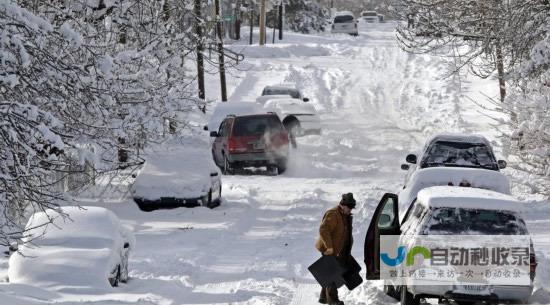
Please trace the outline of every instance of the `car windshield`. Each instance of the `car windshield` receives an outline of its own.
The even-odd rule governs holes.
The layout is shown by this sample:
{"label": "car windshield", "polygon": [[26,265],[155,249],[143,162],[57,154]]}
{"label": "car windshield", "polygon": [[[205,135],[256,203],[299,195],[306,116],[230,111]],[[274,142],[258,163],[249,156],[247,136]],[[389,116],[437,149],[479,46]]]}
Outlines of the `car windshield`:
{"label": "car windshield", "polygon": [[353,16],[347,15],[341,15],[343,16],[339,16],[335,17],[334,22],[335,23],[349,23],[353,22],[354,18]]}
{"label": "car windshield", "polygon": [[479,235],[524,235],[528,233],[524,221],[516,217],[514,213],[505,211],[477,209],[455,208],[436,208],[427,222],[426,229],[429,234],[438,235],[460,234]]}
{"label": "car windshield", "polygon": [[377,17],[377,13],[375,12],[365,12],[361,15],[364,17]]}
{"label": "car windshield", "polygon": [[278,132],[282,130],[282,125],[279,119],[273,115],[268,116],[260,116],[238,117],[235,120],[233,128],[233,136],[254,136],[263,135],[267,133],[274,133]]}
{"label": "car windshield", "polygon": [[421,163],[421,168],[443,166],[467,167],[480,168],[485,168],[495,170],[499,169],[491,149],[486,144],[480,143],[452,142],[440,141],[429,146],[425,154]]}
{"label": "car windshield", "polygon": [[296,98],[299,99],[300,97],[300,93],[298,90],[289,88],[266,88],[263,92],[262,96],[263,95],[288,95],[292,97],[292,98]]}

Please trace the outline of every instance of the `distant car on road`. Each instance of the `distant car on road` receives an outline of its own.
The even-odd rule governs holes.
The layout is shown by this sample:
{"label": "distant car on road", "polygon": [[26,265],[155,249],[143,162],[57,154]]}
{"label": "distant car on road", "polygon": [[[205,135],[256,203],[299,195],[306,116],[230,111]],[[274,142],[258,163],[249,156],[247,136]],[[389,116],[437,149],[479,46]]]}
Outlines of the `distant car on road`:
{"label": "distant car on road", "polygon": [[299,100],[286,98],[287,99],[275,99],[267,101],[264,107],[267,111],[275,112],[278,115],[286,129],[295,137],[312,134],[321,134],[321,128],[320,119],[316,110],[313,106],[307,103],[304,103]]}
{"label": "distant car on road", "polygon": [[357,22],[353,14],[353,13],[347,11],[337,12],[332,21],[331,32],[332,34],[340,33],[349,34],[354,36],[358,36]]}
{"label": "distant car on road", "polygon": [[[62,286],[95,287],[103,285],[118,286],[119,282],[128,282],[128,261],[130,254],[134,247],[134,238],[131,232],[122,226],[117,216],[111,211],[104,208],[82,206],[84,207],[62,207],[60,212],[66,214],[65,218],[53,210],[49,209],[32,215],[25,226],[26,233],[23,242],[11,256],[9,260],[8,279],[10,283],[25,284],[35,286],[49,287]],[[53,217],[53,224],[49,223]]]}
{"label": "distant car on road", "polygon": [[300,90],[289,84],[283,84],[279,85],[267,86],[263,89],[261,96],[256,99],[256,103],[257,102],[264,105],[267,100],[279,98],[288,98],[288,97],[306,102],[309,102],[309,98],[303,96],[302,92]]}
{"label": "distant car on road", "polygon": [[237,116],[230,115],[224,119],[218,131],[211,131],[210,134],[215,139],[212,145],[212,153],[214,161],[222,170],[224,174],[233,174],[236,169],[247,167],[267,167],[268,171],[274,174],[279,174],[284,172],[287,166],[289,151],[289,135],[277,115],[273,113],[261,114]]}
{"label": "distant car on road", "polygon": [[192,207],[201,206],[212,208],[220,205],[222,188],[221,181],[221,173],[212,160],[206,143],[198,143],[192,142],[187,145],[179,145],[167,148],[160,148],[148,153],[145,164],[138,174],[134,183],[131,187],[132,195],[139,208],[145,211],[149,211],[159,208]]}
{"label": "distant car on road", "polygon": [[[375,23],[380,21],[380,19],[379,14],[375,11],[364,11],[362,12],[361,13],[361,17],[360,17],[362,21],[370,23]],[[382,18],[383,20],[383,17]]]}

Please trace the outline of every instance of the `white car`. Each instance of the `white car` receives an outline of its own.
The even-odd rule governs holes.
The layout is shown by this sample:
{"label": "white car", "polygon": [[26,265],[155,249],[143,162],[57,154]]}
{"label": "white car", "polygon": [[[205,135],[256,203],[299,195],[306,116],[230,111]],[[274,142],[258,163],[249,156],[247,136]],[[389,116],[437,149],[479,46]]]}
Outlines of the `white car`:
{"label": "white car", "polygon": [[254,102],[221,102],[216,105],[210,118],[207,125],[205,126],[204,130],[213,131],[218,131],[221,123],[228,115],[246,115],[266,113],[263,108],[263,104],[259,104]]}
{"label": "white car", "polygon": [[132,195],[139,208],[145,211],[149,211],[159,208],[190,207],[201,206],[212,208],[220,205],[222,188],[221,181],[221,172],[212,159],[212,155],[208,148],[208,144],[197,141],[181,145],[176,145],[166,148],[158,148],[154,151],[147,154],[145,164],[138,174],[134,183],[131,187]]}
{"label": "white car", "polygon": [[380,18],[376,11],[365,11],[361,12],[361,20],[368,23],[376,23],[380,21]]}
{"label": "white car", "polygon": [[[402,305],[418,305],[421,298],[437,298],[441,304],[452,300],[459,304],[473,304],[477,302],[486,301],[491,304],[504,303],[526,303],[532,293],[537,264],[535,253],[526,225],[521,216],[521,211],[524,205],[510,196],[492,191],[469,187],[449,186],[435,186],[426,188],[419,192],[414,204],[409,207],[403,217],[397,207],[401,198],[394,194],[385,193],[374,213],[366,235],[364,248],[368,279],[385,279],[384,289],[387,294],[400,300]],[[474,247],[484,247],[487,241],[494,242],[494,236],[516,236],[510,240],[521,240],[526,248],[530,247],[529,255],[525,266],[527,273],[523,281],[516,284],[503,283],[482,275],[477,281],[468,282],[468,276],[454,278],[405,276],[397,281],[385,276],[380,262],[381,236],[398,235],[397,243],[409,249],[425,241],[432,236],[436,242],[436,247],[451,242],[452,246],[460,248],[462,242],[471,242]],[[460,266],[445,265],[446,270],[459,270]],[[462,267],[482,266],[473,263]],[[497,247],[506,246],[498,242]],[[433,269],[425,274],[433,274]],[[479,236],[488,237],[483,239]]]}
{"label": "white car", "polygon": [[[99,207],[62,207],[60,211],[68,216],[64,218],[56,212],[50,209],[32,214],[25,227],[27,231],[22,244],[18,246],[18,251],[13,253],[9,260],[8,279],[10,283],[17,283],[50,288],[73,286],[82,287],[118,286],[119,282],[126,282],[128,278],[128,260],[130,253],[134,247],[135,241],[131,232],[122,226],[116,215],[109,210]],[[53,224],[49,223],[49,218],[53,218]]]}
{"label": "white car", "polygon": [[286,99],[275,99],[267,101],[264,107],[265,111],[273,112],[278,115],[286,129],[294,136],[300,136],[314,134],[321,134],[321,128],[320,119],[315,108],[310,104],[305,103],[297,99],[288,98]]}
{"label": "white car", "polygon": [[357,22],[352,12],[345,11],[343,12],[338,12],[334,17],[332,21],[331,33],[335,34],[340,33],[349,34],[354,36],[358,36],[358,31]]}

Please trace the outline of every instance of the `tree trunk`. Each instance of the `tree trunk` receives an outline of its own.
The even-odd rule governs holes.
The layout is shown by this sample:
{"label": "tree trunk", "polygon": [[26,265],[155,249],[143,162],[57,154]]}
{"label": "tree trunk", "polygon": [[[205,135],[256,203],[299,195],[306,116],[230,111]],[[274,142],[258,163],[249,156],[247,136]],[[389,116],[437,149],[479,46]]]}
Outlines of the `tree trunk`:
{"label": "tree trunk", "polygon": [[224,59],[224,54],[223,41],[222,37],[223,33],[222,22],[220,14],[220,0],[215,0],[216,19],[216,23],[218,39],[217,46],[218,46],[219,60],[220,84],[221,82],[221,96],[222,102],[226,102],[227,100],[226,80]]}
{"label": "tree trunk", "polygon": [[[196,48],[197,64],[197,71],[198,91],[199,89],[198,95],[200,99],[204,100],[205,98],[204,70],[204,62],[203,53],[204,49],[203,42],[202,19],[201,10],[201,0],[194,0],[195,27],[195,33],[198,39]],[[205,108],[201,110],[205,113]]]}
{"label": "tree trunk", "polygon": [[266,39],[266,0],[261,0],[260,11],[260,19],[259,23],[260,29],[260,40],[259,44],[264,46]]}

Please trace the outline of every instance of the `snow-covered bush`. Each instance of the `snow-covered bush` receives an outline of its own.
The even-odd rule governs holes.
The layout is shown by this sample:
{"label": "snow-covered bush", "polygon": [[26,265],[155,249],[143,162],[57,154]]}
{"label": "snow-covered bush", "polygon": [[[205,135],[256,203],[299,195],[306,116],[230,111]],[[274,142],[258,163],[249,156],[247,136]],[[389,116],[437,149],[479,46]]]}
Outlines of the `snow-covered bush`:
{"label": "snow-covered bush", "polygon": [[289,2],[285,9],[286,15],[286,23],[290,29],[297,32],[306,33],[317,32],[324,31],[327,24],[327,20],[330,16],[328,10],[313,1],[303,0],[297,1],[289,1]]}

